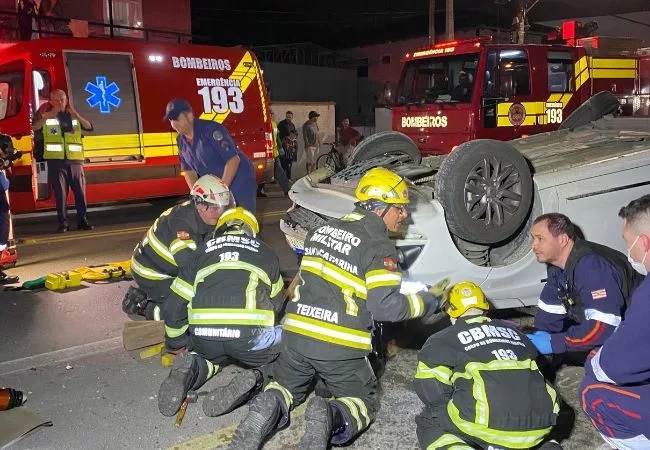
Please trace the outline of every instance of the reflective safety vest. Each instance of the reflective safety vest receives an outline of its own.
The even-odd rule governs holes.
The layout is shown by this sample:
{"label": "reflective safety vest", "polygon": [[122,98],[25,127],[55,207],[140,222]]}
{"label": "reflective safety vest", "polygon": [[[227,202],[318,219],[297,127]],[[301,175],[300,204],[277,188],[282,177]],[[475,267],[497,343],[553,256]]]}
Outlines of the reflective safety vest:
{"label": "reflective safety vest", "polygon": [[43,158],[46,160],[61,160],[65,159],[72,160],[84,160],[83,144],[82,139],[82,132],[79,120],[72,119],[73,131],[63,133],[59,120],[56,118],[47,119],[43,128],[44,148]]}

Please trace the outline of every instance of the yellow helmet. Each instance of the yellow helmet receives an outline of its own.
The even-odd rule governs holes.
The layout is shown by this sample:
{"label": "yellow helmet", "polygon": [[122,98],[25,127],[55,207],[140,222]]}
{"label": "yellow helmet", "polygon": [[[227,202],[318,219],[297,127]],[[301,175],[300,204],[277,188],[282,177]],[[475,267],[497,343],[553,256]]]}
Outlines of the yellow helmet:
{"label": "yellow helmet", "polygon": [[370,200],[378,200],[388,204],[409,204],[408,187],[406,181],[400,176],[385,168],[378,167],[370,170],[363,175],[355,191],[355,196],[362,202]]}
{"label": "yellow helmet", "polygon": [[217,230],[221,229],[222,227],[227,228],[234,226],[242,227],[249,236],[254,237],[259,233],[259,224],[254,214],[240,206],[238,207],[226,210],[220,217],[216,225]]}
{"label": "yellow helmet", "polygon": [[458,318],[468,310],[472,308],[475,308],[487,311],[490,307],[481,288],[473,282],[459,282],[452,286],[446,302],[443,307],[449,316],[453,318]]}

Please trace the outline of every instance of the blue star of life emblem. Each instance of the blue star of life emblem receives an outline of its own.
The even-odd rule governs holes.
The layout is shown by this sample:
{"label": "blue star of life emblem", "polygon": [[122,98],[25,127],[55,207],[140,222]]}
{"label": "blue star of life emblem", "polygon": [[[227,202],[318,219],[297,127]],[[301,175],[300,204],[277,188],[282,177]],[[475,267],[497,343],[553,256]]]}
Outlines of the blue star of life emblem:
{"label": "blue star of life emblem", "polygon": [[91,95],[85,100],[91,108],[99,107],[100,113],[105,114],[109,114],[111,111],[111,106],[117,109],[121,103],[121,99],[116,94],[121,90],[115,82],[108,83],[106,77],[102,76],[96,76],[96,83],[88,82],[85,87],[85,91]]}

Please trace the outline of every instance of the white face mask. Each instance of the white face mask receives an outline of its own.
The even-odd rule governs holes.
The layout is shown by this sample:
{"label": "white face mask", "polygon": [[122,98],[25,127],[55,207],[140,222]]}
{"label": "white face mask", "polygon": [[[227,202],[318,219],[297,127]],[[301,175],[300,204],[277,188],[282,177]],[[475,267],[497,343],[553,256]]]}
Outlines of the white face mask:
{"label": "white face mask", "polygon": [[648,272],[644,264],[647,256],[649,252],[646,252],[642,261],[640,262],[634,261],[630,254],[632,249],[636,244],[640,236],[637,236],[631,247],[627,250],[627,258],[633,268],[639,273],[644,276],[648,275]]}

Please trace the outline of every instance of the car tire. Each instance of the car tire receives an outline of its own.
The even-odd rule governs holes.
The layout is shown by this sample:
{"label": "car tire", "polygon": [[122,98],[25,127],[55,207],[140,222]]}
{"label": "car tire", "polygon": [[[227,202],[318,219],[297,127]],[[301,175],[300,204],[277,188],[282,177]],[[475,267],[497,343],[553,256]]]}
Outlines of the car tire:
{"label": "car tire", "polygon": [[618,98],[612,93],[608,91],[600,91],[573,111],[561,124],[559,129],[574,129],[588,124],[601,118],[606,115],[616,112],[620,106]]}
{"label": "car tire", "polygon": [[403,133],[392,131],[383,131],[372,135],[363,139],[353,150],[349,159],[348,165],[352,165],[373,158],[387,154],[403,154],[408,155],[413,162],[417,164],[421,163],[421,155],[419,149],[411,139]]}
{"label": "car tire", "polygon": [[494,244],[506,241],[516,234],[526,222],[532,207],[534,186],[530,167],[526,159],[510,143],[494,140],[483,139],[466,142],[459,146],[446,157],[440,167],[436,181],[435,194],[445,210],[446,221],[450,232],[461,239],[478,244]]}

